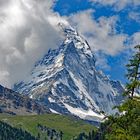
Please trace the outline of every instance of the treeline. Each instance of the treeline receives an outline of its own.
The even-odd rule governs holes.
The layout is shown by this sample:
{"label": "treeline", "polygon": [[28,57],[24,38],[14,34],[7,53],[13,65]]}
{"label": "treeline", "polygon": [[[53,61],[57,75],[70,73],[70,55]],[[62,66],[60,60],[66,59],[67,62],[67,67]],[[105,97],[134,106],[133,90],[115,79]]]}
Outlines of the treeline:
{"label": "treeline", "polygon": [[11,126],[6,123],[5,123],[1,121],[0,122],[0,140],[37,140],[37,138],[36,138],[26,131],[21,130],[23,129],[18,129]]}
{"label": "treeline", "polygon": [[96,133],[93,129],[90,133],[89,131],[89,134],[84,133],[84,132],[79,134],[79,135],[73,138],[72,140],[94,140],[96,136]]}
{"label": "treeline", "polygon": [[122,114],[118,116],[110,116],[109,115],[108,120],[101,124],[99,131],[98,129],[96,140],[140,140],[140,99],[139,97],[135,97],[132,99],[128,99],[124,104],[119,107],[120,112],[122,112]]}
{"label": "treeline", "polygon": [[[44,126],[40,124],[38,124],[37,127],[41,133],[44,133],[45,135],[44,139],[47,140],[62,140],[63,138],[63,132],[62,131],[58,131],[52,128],[50,128],[46,126]],[[41,138],[41,134],[39,132],[38,134],[38,139],[42,139],[44,138]]]}

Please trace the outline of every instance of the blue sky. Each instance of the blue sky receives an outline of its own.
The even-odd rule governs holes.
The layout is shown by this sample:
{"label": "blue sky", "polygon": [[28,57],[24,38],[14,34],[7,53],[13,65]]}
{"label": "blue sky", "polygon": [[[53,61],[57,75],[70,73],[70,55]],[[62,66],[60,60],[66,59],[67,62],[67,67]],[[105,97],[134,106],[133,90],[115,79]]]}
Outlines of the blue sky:
{"label": "blue sky", "polygon": [[[90,0],[92,1],[84,0],[58,0],[54,8],[54,10],[58,12],[62,16],[66,16],[68,17],[72,15],[72,16],[78,13],[83,13],[88,10],[93,10],[92,14],[94,22],[98,22],[98,21],[101,17],[105,17],[107,19],[114,16],[119,18],[116,22],[114,27],[116,31],[115,30],[115,35],[117,35],[121,34],[125,36],[127,36],[127,38],[124,43],[126,48],[112,55],[111,53],[104,53],[104,51],[100,51],[101,55],[103,58],[106,66],[108,67],[103,67],[99,66],[99,68],[103,70],[106,74],[111,76],[112,79],[117,80],[121,80],[124,84],[126,81],[125,75],[126,73],[125,65],[127,64],[129,57],[131,57],[132,53],[132,46],[139,41],[133,38],[136,36],[135,34],[140,32],[140,2],[136,2],[136,4],[133,0],[129,0],[126,3],[122,1],[122,3],[110,3],[106,0],[102,4],[102,0],[99,2],[96,0]],[[135,38],[139,38],[137,37],[135,37]]]}

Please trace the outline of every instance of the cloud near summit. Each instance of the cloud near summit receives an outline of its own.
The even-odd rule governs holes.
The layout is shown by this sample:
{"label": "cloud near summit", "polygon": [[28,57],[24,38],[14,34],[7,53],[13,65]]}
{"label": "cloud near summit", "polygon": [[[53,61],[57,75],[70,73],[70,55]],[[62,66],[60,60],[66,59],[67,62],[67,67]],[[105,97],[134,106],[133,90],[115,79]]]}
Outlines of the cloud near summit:
{"label": "cloud near summit", "polygon": [[11,87],[13,83],[18,82],[16,81],[20,80],[27,75],[33,66],[36,60],[37,60],[45,54],[49,47],[50,48],[54,48],[58,45],[62,38],[59,32],[56,27],[57,27],[58,22],[66,22],[64,18],[60,17],[60,15],[52,10],[53,5],[54,6],[55,2],[51,0],[1,0],[0,3],[0,35],[1,33],[0,42],[0,83],[6,86]]}
{"label": "cloud near summit", "polygon": [[89,43],[92,47],[94,51],[103,51],[105,54],[110,55],[115,55],[124,50],[125,49],[124,44],[127,38],[127,35],[122,33],[118,34],[116,30],[116,23],[119,19],[119,17],[117,16],[106,17],[102,16],[97,20],[94,19],[93,14],[94,16],[94,11],[92,10],[85,10],[87,11],[82,11],[75,14],[72,14],[69,19],[70,23],[74,25],[77,30],[81,32],[81,34],[85,36]]}

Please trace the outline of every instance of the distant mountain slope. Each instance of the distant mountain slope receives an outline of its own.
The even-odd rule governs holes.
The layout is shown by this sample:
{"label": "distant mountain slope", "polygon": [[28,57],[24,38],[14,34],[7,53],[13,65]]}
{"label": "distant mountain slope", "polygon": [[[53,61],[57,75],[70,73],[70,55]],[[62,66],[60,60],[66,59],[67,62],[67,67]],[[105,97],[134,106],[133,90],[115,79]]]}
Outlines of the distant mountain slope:
{"label": "distant mountain slope", "polygon": [[21,115],[32,114],[39,114],[46,113],[50,112],[49,109],[48,109],[42,105],[38,104],[38,103],[31,99],[27,96],[21,95],[20,94],[13,91],[0,85],[0,113],[4,113],[16,115],[15,114]]}
{"label": "distant mountain slope", "polygon": [[32,71],[30,76],[25,79],[20,83],[15,85],[14,90],[21,93],[29,96],[29,97],[37,100],[48,106],[52,112],[56,113],[67,114],[73,114],[87,120],[101,121],[104,115],[99,112],[103,111],[108,114],[111,114],[115,112],[112,108],[113,106],[117,105],[122,101],[123,97],[122,98],[123,87],[120,82],[116,81],[112,81],[106,76],[101,72],[97,71],[95,64],[96,63],[94,55],[87,41],[82,38],[73,28],[65,26],[61,24],[60,25],[62,29],[65,34],[66,38],[62,45],[58,49],[54,50],[49,50],[47,54],[38,62],[36,64]]}

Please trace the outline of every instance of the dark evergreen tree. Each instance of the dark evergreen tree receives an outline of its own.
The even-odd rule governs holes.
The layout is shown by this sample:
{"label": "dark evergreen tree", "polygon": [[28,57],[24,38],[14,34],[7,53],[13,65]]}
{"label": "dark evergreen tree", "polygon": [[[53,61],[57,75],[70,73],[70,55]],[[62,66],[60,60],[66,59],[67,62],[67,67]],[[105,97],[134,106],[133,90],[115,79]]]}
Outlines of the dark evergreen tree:
{"label": "dark evergreen tree", "polygon": [[89,133],[88,140],[92,140],[92,136],[90,131]]}
{"label": "dark evergreen tree", "polygon": [[126,75],[129,81],[129,82],[126,86],[125,96],[126,95],[127,95],[132,98],[133,98],[135,92],[137,92],[139,87],[140,87],[140,45],[136,45],[138,46],[135,46],[136,51],[135,55],[131,58],[129,64],[127,64],[127,71],[128,71],[127,75]]}
{"label": "dark evergreen tree", "polygon": [[18,129],[11,126],[6,123],[0,121],[0,140],[37,140],[37,138],[36,138],[26,131],[21,130],[23,129]]}
{"label": "dark evergreen tree", "polygon": [[37,138],[39,140],[40,140],[40,136],[41,137],[39,132]]}
{"label": "dark evergreen tree", "polygon": [[61,132],[60,130],[60,140],[62,140],[63,134],[62,130]]}
{"label": "dark evergreen tree", "polygon": [[94,130],[92,130],[91,135],[92,140],[94,140],[95,136],[95,134]]}

